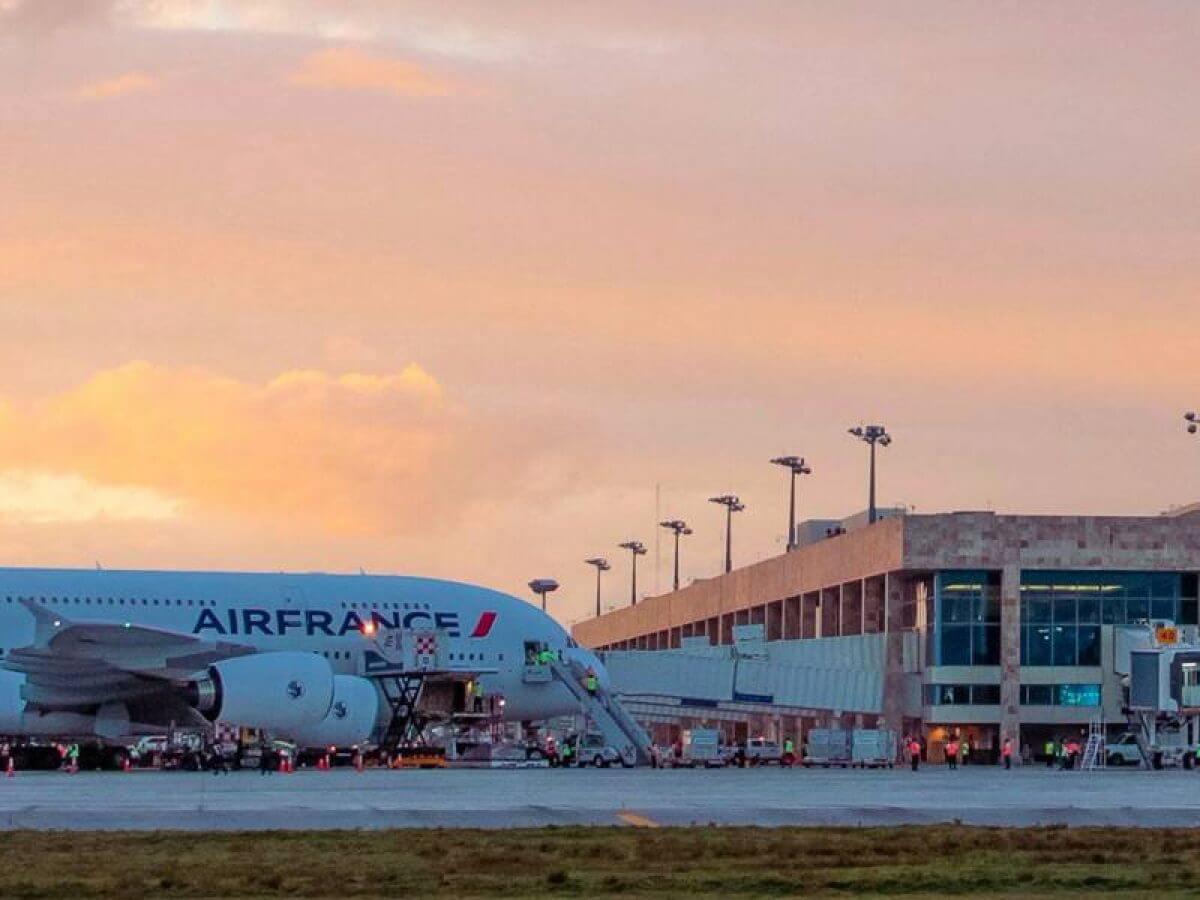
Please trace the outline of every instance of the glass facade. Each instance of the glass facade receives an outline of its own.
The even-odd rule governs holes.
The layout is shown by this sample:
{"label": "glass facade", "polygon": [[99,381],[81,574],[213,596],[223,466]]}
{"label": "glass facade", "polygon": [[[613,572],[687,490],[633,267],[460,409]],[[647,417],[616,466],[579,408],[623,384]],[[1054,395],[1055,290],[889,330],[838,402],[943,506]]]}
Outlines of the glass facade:
{"label": "glass facade", "polygon": [[1038,685],[1021,685],[1020,699],[1021,705],[1040,706],[1097,707],[1101,705],[1101,684],[1068,684]]}
{"label": "glass facade", "polygon": [[1000,661],[1000,573],[986,570],[948,570],[939,572],[935,580],[935,646],[934,664],[943,666],[998,665]]}
{"label": "glass facade", "polygon": [[934,684],[925,686],[925,705],[998,705],[1000,701],[1000,686],[996,684]]}
{"label": "glass facade", "polygon": [[1021,664],[1031,666],[1100,666],[1100,624],[1125,624],[1148,619],[1167,619],[1179,623],[1181,607],[1181,576],[1169,573],[1023,571],[1021,589]]}

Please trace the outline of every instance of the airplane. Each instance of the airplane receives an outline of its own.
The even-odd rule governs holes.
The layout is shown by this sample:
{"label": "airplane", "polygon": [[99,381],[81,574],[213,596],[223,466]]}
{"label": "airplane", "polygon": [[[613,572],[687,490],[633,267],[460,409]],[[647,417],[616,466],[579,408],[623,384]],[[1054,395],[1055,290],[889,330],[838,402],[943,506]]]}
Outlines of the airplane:
{"label": "airplane", "polygon": [[112,742],[169,728],[204,729],[217,719],[292,739],[302,747],[363,745],[379,737],[392,716],[378,679],[365,674],[377,630],[390,636],[423,631],[442,636],[454,667],[476,671],[487,696],[502,697],[501,717],[509,721],[531,721],[578,713],[587,698],[570,678],[528,679],[526,666],[531,650],[549,650],[575,673],[592,670],[607,692],[609,679],[598,657],[574,641],[551,617],[519,598],[469,584],[405,576],[85,570],[0,568],[0,735],[94,737]]}

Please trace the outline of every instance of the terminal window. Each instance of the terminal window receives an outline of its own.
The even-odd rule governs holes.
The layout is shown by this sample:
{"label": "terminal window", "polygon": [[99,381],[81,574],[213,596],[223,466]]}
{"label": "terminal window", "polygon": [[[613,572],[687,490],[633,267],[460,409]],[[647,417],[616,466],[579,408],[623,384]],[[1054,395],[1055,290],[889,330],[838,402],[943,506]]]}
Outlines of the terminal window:
{"label": "terminal window", "polygon": [[1021,705],[1036,706],[1097,707],[1101,705],[1101,684],[1056,684],[1052,685],[1022,684],[1020,694]]}
{"label": "terminal window", "polygon": [[948,705],[998,705],[1000,701],[1000,686],[996,684],[934,684],[926,686],[926,704],[931,706]]}
{"label": "terminal window", "polygon": [[1021,664],[1033,666],[1100,666],[1100,624],[1124,624],[1153,618],[1180,622],[1181,580],[1180,575],[1167,573],[1037,571],[1022,572],[1021,597]]}
{"label": "terminal window", "polygon": [[1000,573],[981,570],[954,570],[939,572],[935,586],[935,641],[937,665],[998,665],[1000,660]]}

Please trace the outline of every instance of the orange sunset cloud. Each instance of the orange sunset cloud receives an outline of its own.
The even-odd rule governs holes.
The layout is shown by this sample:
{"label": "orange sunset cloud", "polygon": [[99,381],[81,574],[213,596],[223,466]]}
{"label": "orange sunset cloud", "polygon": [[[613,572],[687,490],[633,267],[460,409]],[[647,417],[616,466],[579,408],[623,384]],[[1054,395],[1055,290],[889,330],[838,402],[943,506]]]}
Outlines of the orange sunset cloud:
{"label": "orange sunset cloud", "polygon": [[423,98],[448,96],[460,92],[459,86],[451,80],[435,75],[419,65],[405,60],[372,54],[354,46],[330,47],[305,57],[300,67],[289,75],[288,80],[291,84],[309,88],[344,90],[374,91],[405,97]]}
{"label": "orange sunset cloud", "polygon": [[153,91],[159,87],[160,81],[156,77],[140,71],[130,71],[114,77],[83,85],[74,92],[75,99],[87,101],[112,99],[126,95]]}
{"label": "orange sunset cloud", "polygon": [[107,515],[118,518],[165,517],[182,505],[257,519],[289,521],[332,534],[398,533],[417,526],[434,528],[449,514],[434,492],[458,468],[480,472],[459,480],[478,490],[480,478],[510,473],[485,473],[470,461],[471,442],[479,437],[497,445],[509,442],[503,435],[466,424],[431,376],[414,363],[391,375],[334,374],[313,370],[290,371],[259,385],[196,369],[174,369],[137,362],[99,373],[82,384],[26,407],[9,408],[0,420],[0,512],[35,522]]}

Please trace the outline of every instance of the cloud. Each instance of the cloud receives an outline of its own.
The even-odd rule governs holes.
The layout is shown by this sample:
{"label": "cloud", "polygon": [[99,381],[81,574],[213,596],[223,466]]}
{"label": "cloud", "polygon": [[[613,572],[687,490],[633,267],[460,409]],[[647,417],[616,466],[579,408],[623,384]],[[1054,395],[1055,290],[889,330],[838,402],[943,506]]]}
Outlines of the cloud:
{"label": "cloud", "polygon": [[175,369],[137,362],[99,373],[69,390],[30,405],[12,407],[0,417],[0,506],[1,512],[35,521],[73,517],[72,506],[81,503],[88,516],[165,517],[183,509],[276,525],[309,534],[374,535],[435,531],[458,520],[474,504],[535,482],[524,461],[532,459],[524,433],[481,415],[470,416],[447,401],[437,380],[415,364],[389,375],[298,370],[286,372],[265,383],[246,382],[199,369]]}
{"label": "cloud", "polygon": [[160,83],[154,76],[138,71],[131,71],[111,78],[87,84],[80,87],[73,93],[75,99],[87,101],[110,99],[126,95],[152,91],[157,89]]}
{"label": "cloud", "polygon": [[67,474],[35,470],[8,470],[0,473],[0,521],[11,521],[26,524],[76,524],[100,521],[161,521],[177,518],[180,501],[153,490],[138,487],[96,484],[76,474]]}
{"label": "cloud", "polygon": [[455,82],[432,73],[414,63],[399,59],[371,54],[357,47],[345,46],[324,49],[306,57],[299,68],[288,76],[290,84],[310,88],[344,90],[374,91],[406,97],[442,97],[462,92]]}
{"label": "cloud", "polygon": [[53,32],[67,27],[97,25],[110,20],[114,0],[0,0],[0,30],[31,32]]}

